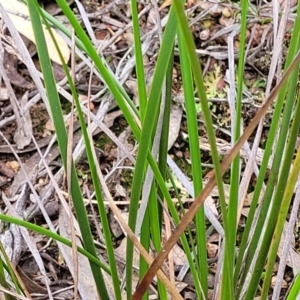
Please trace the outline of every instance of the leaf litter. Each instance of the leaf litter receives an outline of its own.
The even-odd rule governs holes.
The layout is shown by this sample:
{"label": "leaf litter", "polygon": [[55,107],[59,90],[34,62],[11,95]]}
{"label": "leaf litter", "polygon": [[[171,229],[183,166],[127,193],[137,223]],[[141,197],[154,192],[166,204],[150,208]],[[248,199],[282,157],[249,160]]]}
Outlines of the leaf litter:
{"label": "leaf litter", "polygon": [[[38,224],[46,224],[38,206],[36,197],[40,197],[54,223],[59,221],[66,212],[63,195],[56,188],[64,189],[59,155],[46,106],[37,89],[31,73],[27,69],[28,61],[22,54],[21,48],[5,27],[2,18],[1,43],[4,54],[2,70],[6,74],[14,92],[8,90],[8,83],[1,84],[0,97],[0,119],[1,131],[11,145],[7,145],[1,141],[0,150],[0,182],[4,211],[9,205],[8,201],[15,201],[15,195],[21,195],[14,205],[23,205],[24,213],[21,217],[29,221],[35,220]],[[239,8],[236,4],[189,1],[186,9],[205,76],[204,79],[216,128],[220,155],[225,155],[230,149],[231,110],[227,100],[229,78],[226,73],[228,54],[229,35],[239,27],[237,15]],[[91,63],[78,53],[82,60],[76,71],[77,79],[76,85],[84,98],[90,87],[92,92],[91,106],[85,110],[96,114],[96,118],[105,122],[106,126],[94,130],[95,143],[102,146],[99,153],[100,166],[107,178],[108,186],[116,201],[120,203],[123,216],[126,220],[127,202],[131,183],[136,145],[120,112],[115,110],[115,104],[111,96],[107,94],[98,72],[91,70]],[[96,46],[102,45],[102,55],[108,58],[107,63],[126,85],[127,90],[137,102],[137,95],[134,70],[134,61],[126,56],[127,49],[132,46],[132,36],[128,1],[111,1],[100,4],[92,1],[82,1],[78,16]],[[266,3],[260,7],[250,4],[256,10],[249,18],[247,30],[247,40],[249,47],[246,60],[243,118],[247,124],[263,101],[265,84],[253,86],[253,82],[269,82],[273,79],[267,77],[272,57],[273,31],[267,20],[272,16],[272,3]],[[38,256],[33,261],[28,258],[33,245],[26,244],[17,230],[12,229],[12,234],[21,242],[14,251],[20,256],[12,258],[16,265],[29,292],[38,291],[42,294],[47,294],[47,284],[53,294],[61,293],[59,282],[65,281],[66,286],[71,286],[73,281],[71,268],[72,262],[64,264],[71,255],[58,250],[52,242],[44,237],[39,237],[38,246],[55,261],[54,266],[48,264],[47,260]],[[172,111],[169,149],[173,158],[179,158],[181,164],[187,172],[183,175],[189,180],[189,156],[184,108],[175,102]],[[31,29],[28,23],[28,14],[19,1],[4,1],[0,3],[6,7],[14,27],[21,33],[30,50],[30,56],[37,73],[39,68]],[[172,253],[176,284],[186,299],[193,297],[191,293],[192,283],[183,279],[189,275],[188,267],[184,270],[186,258],[178,244]],[[149,34],[155,27],[155,20],[160,19],[164,25],[169,9],[170,2],[166,1],[160,5],[160,16],[148,5],[139,4],[141,30],[143,35]],[[150,83],[156,60],[159,42],[153,32],[151,38],[144,41],[147,78]],[[116,255],[123,257],[120,261],[120,277],[124,266],[124,231],[115,219],[111,218],[112,230],[115,234]],[[207,167],[203,170],[209,177],[211,159],[209,154],[210,150],[201,121],[201,106],[199,109],[200,152]],[[68,117],[67,103],[71,98],[60,66],[53,63],[53,67],[63,101],[66,105],[64,112],[67,121]],[[210,275],[214,276],[219,243],[219,238],[207,244],[207,250],[211,259]],[[80,131],[76,130],[78,138],[74,139],[74,154],[77,158],[82,157],[78,162],[79,167],[86,172]],[[179,65],[174,63],[173,97],[182,100],[182,94]],[[51,167],[58,185],[54,187],[47,171],[41,162],[40,153],[36,151],[36,146],[43,150],[47,164]],[[82,192],[89,197],[94,193],[89,176],[82,178]],[[44,8],[57,18],[62,18],[60,10],[54,1],[48,1]],[[208,209],[218,216],[217,194],[211,194]],[[52,61],[60,64],[50,38],[45,35]],[[70,53],[67,44],[53,31],[61,43],[65,61],[68,61]],[[286,28],[286,38],[289,38],[289,30],[293,22],[293,15],[289,13]],[[82,281],[83,289],[79,290],[80,298],[88,298],[87,285]],[[39,266],[30,275],[25,265],[27,261]],[[233,55],[236,59],[239,40],[238,33],[233,40],[234,49]],[[256,157],[256,163],[259,167],[263,153],[263,144]],[[243,149],[241,156],[245,165],[249,157],[248,151]],[[29,179],[37,193],[28,190]],[[293,262],[299,260],[299,254],[295,251]],[[8,250],[10,246],[7,238],[3,244]],[[91,87],[87,80],[93,71]],[[72,291],[70,295],[60,294],[61,297],[72,298]],[[188,198],[189,193],[182,188],[182,193]],[[290,280],[280,286],[286,289]],[[15,160],[14,155],[20,158],[21,165]],[[287,262],[291,268],[296,268],[292,262]],[[80,271],[83,275],[86,271],[82,265]],[[101,237],[95,232],[95,241]],[[44,271],[46,267],[48,280],[46,280]],[[94,118],[95,127],[100,126]],[[21,128],[27,128],[25,135]],[[284,8],[284,0],[279,3]],[[60,221],[60,231],[64,228]],[[265,129],[270,125],[266,121]],[[188,208],[188,200],[184,205]],[[27,178],[22,171],[26,172]]]}

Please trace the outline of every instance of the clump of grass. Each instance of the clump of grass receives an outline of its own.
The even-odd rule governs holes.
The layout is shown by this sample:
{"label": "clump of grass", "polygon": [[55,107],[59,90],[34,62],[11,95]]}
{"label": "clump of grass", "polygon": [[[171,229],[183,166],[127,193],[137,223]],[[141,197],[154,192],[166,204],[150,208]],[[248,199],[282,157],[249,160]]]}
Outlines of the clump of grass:
{"label": "clump of grass", "polygon": [[[300,167],[299,148],[294,157],[297,134],[299,130],[300,106],[296,91],[299,62],[299,37],[300,15],[297,15],[285,65],[285,74],[246,129],[241,132],[241,116],[248,2],[242,0],[241,11],[240,41],[237,82],[230,82],[231,88],[236,94],[231,110],[233,116],[231,141],[234,146],[229,155],[221,161],[216,144],[216,138],[201,69],[192,36],[185,13],[183,3],[179,0],[174,0],[162,38],[153,78],[149,88],[146,82],[136,0],[131,0],[131,10],[133,26],[135,68],[138,86],[139,106],[135,107],[129,96],[98,53],[66,2],[58,0],[59,5],[72,26],[76,35],[75,42],[84,55],[90,59],[103,78],[107,88],[113,96],[127,121],[139,146],[137,152],[130,198],[128,227],[111,201],[111,207],[127,233],[126,280],[125,288],[128,299],[148,299],[147,290],[154,276],[158,274],[157,290],[159,299],[168,299],[167,293],[171,294],[173,299],[182,299],[174,284],[158,271],[171,249],[179,239],[186,255],[193,279],[197,299],[208,299],[208,266],[206,248],[207,221],[203,204],[215,184],[218,188],[222,223],[219,232],[221,236],[218,276],[214,290],[214,299],[240,299],[253,300],[258,294],[261,299],[267,299],[270,288],[272,273],[280,239],[293,195]],[[50,24],[57,27],[71,38],[71,33],[42,10],[36,0],[28,0],[28,4],[49,103],[65,170],[69,177],[70,194],[82,236],[84,249],[73,248],[88,257],[94,280],[101,299],[110,299],[102,271],[110,274],[113,285],[114,299],[121,299],[124,285],[120,282],[103,195],[109,196],[94,151],[86,122],[72,78],[65,63],[64,67],[77,111],[84,140],[104,236],[108,260],[108,267],[101,263],[98,259],[84,202],[76,173],[75,165],[68,152],[68,137],[64,122],[61,106],[41,26],[41,20],[50,29]],[[168,186],[168,180],[173,178],[168,165],[167,147],[172,85],[173,48],[176,44],[179,50],[191,159],[191,177],[193,184],[191,195],[195,200],[185,215],[179,218],[177,208],[172,201]],[[253,198],[241,240],[237,243],[238,227],[243,193],[247,192],[249,181],[245,185],[241,175],[240,150],[276,98],[270,131],[267,140],[262,163],[258,172]],[[208,183],[204,184],[201,163],[196,102],[194,96],[194,83],[200,99],[202,113],[210,146],[214,170]],[[164,244],[162,240],[162,198],[166,203],[168,212],[177,228]],[[70,246],[72,241],[67,241],[52,232],[17,219],[0,214],[0,219],[40,232]],[[138,287],[133,287],[133,259],[134,247],[140,250],[139,281]],[[229,199],[225,199],[223,174],[230,168],[230,184]],[[295,299],[298,277],[295,273],[295,281],[286,299]],[[268,180],[265,187],[264,179],[271,156],[273,161]],[[155,260],[147,255],[151,244],[157,253]],[[188,226],[193,219],[196,227],[195,235],[191,234]],[[253,173],[254,163],[250,160],[246,167]],[[258,206],[259,197],[263,193],[264,197]],[[253,150],[255,158],[256,147],[254,142]]]}

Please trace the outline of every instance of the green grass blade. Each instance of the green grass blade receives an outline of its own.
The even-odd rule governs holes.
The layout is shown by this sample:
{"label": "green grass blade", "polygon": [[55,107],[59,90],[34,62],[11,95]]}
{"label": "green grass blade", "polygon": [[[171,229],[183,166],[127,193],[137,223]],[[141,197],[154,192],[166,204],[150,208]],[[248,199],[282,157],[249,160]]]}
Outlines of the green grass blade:
{"label": "green grass blade", "polygon": [[[18,225],[46,236],[55,240],[67,246],[72,247],[72,242],[56,233],[42,227],[20,219],[0,214],[0,220],[10,223]],[[101,268],[110,275],[110,269],[97,258],[97,256],[94,256],[86,250],[82,248],[77,246],[77,248],[78,252],[82,254],[99,267]]]}
{"label": "green grass blade", "polygon": [[211,152],[215,169],[216,179],[219,191],[220,202],[223,207],[225,212],[223,218],[227,229],[228,229],[227,222],[226,223],[227,217],[224,192],[218,151],[216,146],[216,142],[211,115],[204,86],[202,72],[200,66],[197,62],[199,61],[195,50],[195,46],[193,41],[193,37],[190,31],[185,13],[182,5],[179,0],[174,0],[173,3],[174,10],[176,11],[178,25],[179,25],[181,30],[185,45],[187,53],[191,62],[193,62],[191,65],[193,72],[195,81],[200,98],[203,115],[208,134],[210,146],[211,146]]}
{"label": "green grass blade", "polygon": [[[171,13],[168,24],[167,24],[163,38],[153,78],[144,121],[141,133],[139,149],[138,148],[137,158],[132,187],[132,191],[129,210],[129,217],[128,224],[133,231],[135,230],[138,207],[139,200],[147,163],[147,153],[151,147],[150,147],[154,133],[154,127],[157,122],[162,86],[172,51],[176,30],[176,21],[173,14]],[[132,270],[133,248],[133,243],[127,238],[126,265],[126,282],[127,298],[130,299],[132,292]]]}
{"label": "green grass blade", "polygon": [[[159,218],[159,214],[158,205],[159,203],[157,197],[157,192],[154,183],[153,183],[151,188],[150,197],[148,205],[148,211],[150,223],[151,235],[153,244],[156,251],[157,252],[159,252],[161,248],[161,228]],[[159,299],[166,300],[168,299],[166,290],[164,286],[160,280],[158,280],[158,291]],[[149,234],[148,239],[150,236]]]}
{"label": "green grass blade", "polygon": [[[100,70],[101,73],[104,78],[111,75],[106,69],[102,63],[100,58],[82,29],[75,17],[72,13],[65,1],[58,0],[58,3],[74,28],[78,36],[83,42],[86,47],[88,55],[90,55],[94,62],[96,67]],[[109,88],[113,89],[112,92],[119,105],[133,132],[138,141],[140,138],[140,132],[129,111],[127,107],[126,101],[128,100],[128,96],[120,85],[117,84],[114,79],[109,78],[106,82]],[[148,151],[148,159],[156,177],[158,181],[160,187],[163,191],[164,197],[168,199],[168,206],[174,207],[169,194],[167,189],[166,189],[164,181],[157,167],[155,162]],[[173,32],[175,37],[176,27],[176,21],[169,26],[169,28],[175,28]],[[163,84],[159,77],[158,80],[154,81],[158,86]],[[173,213],[173,217],[178,214],[175,208],[174,208]],[[167,44],[171,42],[169,41],[175,39],[168,39]],[[185,239],[186,243],[186,249],[188,249],[188,244]],[[115,85],[117,89],[114,89]],[[130,104],[130,100],[128,103]]]}
{"label": "green grass blade", "polygon": [[[2,243],[0,241],[0,252],[2,253],[2,257],[3,257],[6,263],[4,265],[4,262],[1,257],[1,261],[3,265],[3,266],[6,271],[10,276],[12,283],[13,281],[13,286],[17,293],[19,294],[23,293],[20,282],[18,280],[17,275],[16,277],[14,268],[11,267],[11,263],[9,260],[9,258],[6,253]],[[2,282],[1,284],[2,286],[7,288]],[[0,275],[3,276],[3,274]],[[5,277],[5,274],[4,275]]]}
{"label": "green grass blade", "polygon": [[141,45],[140,37],[139,22],[138,17],[137,4],[136,0],[131,0],[132,20],[133,26],[134,44],[134,48],[136,63],[136,73],[137,77],[139,101],[141,121],[143,122],[144,119],[147,102],[146,88],[146,84],[144,70],[144,65],[142,52]]}
{"label": "green grass blade", "polygon": [[[228,222],[229,228],[228,235],[225,235],[225,239],[228,239],[228,248],[225,244],[224,255],[224,260],[228,261],[228,265],[223,264],[222,288],[221,299],[226,299],[227,296],[232,297],[234,289],[234,282],[233,278],[235,261],[236,233],[237,226],[238,204],[239,196],[240,174],[241,163],[240,162],[240,155],[237,155],[233,161],[231,166],[230,181],[230,193],[228,207]],[[235,123],[232,131],[233,135],[231,139],[233,145],[240,138],[241,116],[242,97],[244,77],[245,54],[246,42],[247,13],[248,11],[248,1],[242,1],[241,14],[241,26],[239,51],[238,70],[237,93],[235,108]],[[227,270],[228,266],[230,270]]]}
{"label": "green grass blade", "polygon": [[[202,170],[199,147],[198,125],[194,94],[193,82],[190,62],[188,57],[186,54],[185,46],[181,32],[179,31],[178,39],[182,76],[187,121],[188,129],[189,143],[191,158],[192,174],[194,190],[194,194],[193,197],[196,197],[201,191],[203,187],[202,178]],[[204,207],[201,208],[195,217],[196,233],[197,255],[195,258],[197,269],[199,275],[202,288],[202,291],[197,290],[197,299],[206,299],[208,290],[207,277],[208,277],[206,241],[206,225],[205,220]]]}
{"label": "green grass blade", "polygon": [[[79,119],[85,143],[86,152],[88,159],[89,164],[96,197],[98,205],[99,214],[101,218],[102,227],[104,234],[109,263],[111,270],[111,272],[116,299],[121,299],[121,293],[116,263],[114,253],[114,247],[113,247],[111,234],[103,199],[99,181],[98,178],[95,162],[89,136],[87,130],[84,117],[80,106],[80,102],[73,82],[67,66],[63,63],[64,70],[67,76],[71,91],[76,104]],[[82,203],[75,203],[75,206],[81,207]],[[75,198],[74,201],[82,201],[82,198]],[[58,44],[56,46],[59,52]],[[47,25],[47,20],[44,20]],[[47,30],[50,30],[49,26]],[[53,40],[55,38],[52,36]]]}
{"label": "green grass blade", "polygon": [[[133,25],[134,43],[134,47],[136,63],[136,69],[138,88],[139,102],[141,122],[143,124],[145,116],[147,104],[146,85],[143,63],[143,59],[142,54],[140,38],[139,24],[137,8],[137,4],[135,0],[131,0],[132,19]],[[150,240],[150,229],[149,225],[151,225],[152,238],[155,246],[160,247],[161,240],[160,237],[158,214],[155,186],[152,183],[152,187],[150,193],[148,207],[143,221],[142,228],[141,242],[144,247],[149,250]],[[141,256],[140,259],[140,278],[145,274],[148,268],[148,265]],[[158,280],[158,286],[159,294],[161,299],[166,299],[166,295],[167,295],[165,287]],[[148,293],[146,293],[142,299],[148,299]],[[151,224],[148,222],[151,218]]]}
{"label": "green grass blade", "polygon": [[[119,107],[123,109],[125,118],[129,118],[129,121],[127,120],[135,134],[138,134],[139,130],[126,106],[124,106],[125,102],[130,106],[133,111],[138,115],[139,113],[132,102],[130,98],[122,86],[114,77],[110,71],[106,69],[94,47],[88,37],[79,23],[76,17],[65,0],[58,0],[58,3],[66,17],[67,17],[72,26],[78,30],[76,32],[79,37],[75,37],[75,43],[78,48],[88,55],[92,54],[91,58],[95,58],[93,60],[96,66],[104,78],[109,80],[107,84],[110,89],[112,87],[111,82],[113,82],[117,88],[118,93],[114,88],[112,92],[119,105],[121,99],[126,100],[120,104],[124,104]],[[56,19],[44,10],[40,9],[45,17],[52,25],[60,30],[67,36],[71,39],[72,33],[63,25]],[[28,1],[21,0],[25,3]]]}
{"label": "green grass blade", "polygon": [[[79,119],[82,132],[84,139],[85,145],[85,149],[87,156],[96,197],[97,201],[100,218],[104,235],[108,258],[109,264],[111,269],[111,273],[114,289],[115,295],[115,299],[122,299],[118,275],[116,262],[114,254],[114,250],[111,233],[106,210],[99,180],[95,163],[98,163],[93,154],[94,150],[93,150],[90,142],[90,138],[88,134],[83,113],[80,106],[80,102],[76,91],[74,83],[69,73],[67,66],[64,63],[64,69],[67,76],[71,91],[76,104]],[[74,203],[76,208],[76,206],[81,207],[82,203]],[[73,201],[82,201],[84,200],[79,198],[77,199],[73,199]]]}
{"label": "green grass blade", "polygon": [[[278,142],[271,172],[265,195],[265,199],[264,203],[266,207],[268,205],[270,218],[266,220],[264,230],[262,243],[252,276],[247,291],[245,298],[247,300],[253,299],[263,271],[264,264],[266,260],[269,248],[264,246],[270,244],[278,217],[284,191],[285,190],[290,169],[289,167],[292,162],[296,141],[296,136],[291,136],[285,152],[283,152],[285,144],[285,139],[281,137],[287,136],[290,124],[290,118],[291,118],[295,95],[292,97],[288,97],[286,102],[282,124],[282,126],[279,134],[280,138]],[[268,196],[270,196],[270,201],[273,194],[275,180],[278,180],[274,196],[273,197],[272,202],[268,203]],[[295,70],[291,79],[298,77],[298,70]],[[280,166],[284,166],[280,170],[280,176],[277,178]],[[289,89],[293,95],[296,90]],[[252,250],[254,254],[253,246],[249,249]],[[284,157],[282,160],[282,153],[284,153]],[[290,84],[292,86],[293,79]],[[257,234],[258,231],[254,233]]]}
{"label": "green grass blade", "polygon": [[293,283],[289,293],[286,299],[287,300],[294,300],[298,298],[300,293],[299,291],[300,281],[300,273],[298,273]]}
{"label": "green grass blade", "polygon": [[78,37],[84,45],[86,49],[87,53],[94,63],[104,80],[105,84],[106,84],[124,115],[135,136],[139,139],[140,131],[127,105],[129,102],[133,108],[134,106],[126,93],[124,89],[116,79],[115,79],[113,74],[106,68],[99,55],[86,34],[68,5],[65,0],[57,0],[57,2],[73,27]]}
{"label": "green grass blade", "polygon": [[[163,116],[163,120],[161,132],[161,136],[159,145],[158,162],[158,167],[161,174],[164,180],[166,179],[167,162],[168,146],[169,130],[169,126],[171,110],[173,74],[173,55],[174,51],[173,48],[167,70],[165,81],[164,109]],[[150,217],[153,222],[151,222],[151,231],[153,243],[156,251],[159,252],[162,244],[161,235],[163,215],[163,208],[160,202],[157,198],[164,199],[163,195],[160,188],[158,186],[157,196],[150,200],[149,205]],[[158,283],[159,299],[166,300],[167,296],[166,289],[159,279]]]}
{"label": "green grass blade", "polygon": [[[239,278],[241,283],[237,284],[237,280],[241,274],[241,268],[242,264],[245,259],[244,255],[247,247],[249,234],[252,227],[257,204],[261,193],[268,164],[271,154],[274,149],[273,143],[276,139],[275,137],[278,131],[282,110],[286,96],[288,84],[287,82],[281,90],[280,90],[272,118],[271,126],[268,134],[268,138],[258,178],[256,184],[254,194],[246,224],[245,226],[235,270],[234,279],[235,285],[242,287],[254,252],[248,257],[246,266],[245,266],[243,278]],[[294,56],[299,48],[299,34],[292,34],[291,41],[285,65],[285,70],[290,65]],[[262,222],[257,227],[257,235],[252,238],[253,249],[255,250],[260,235],[260,231],[263,227]],[[298,13],[295,25],[294,32],[298,33],[300,29],[300,16]],[[267,202],[264,209],[263,207],[261,222],[265,219],[269,204]],[[294,86],[296,78],[295,74],[293,87]]]}
{"label": "green grass blade", "polygon": [[[268,261],[266,267],[263,286],[261,293],[261,299],[267,299],[271,281],[273,271],[278,249],[282,234],[284,226],[294,191],[294,188],[297,181],[300,168],[300,149],[299,147],[296,157],[295,161],[293,163],[293,167],[291,173],[287,182],[287,185],[285,190],[281,207],[278,217],[271,245],[269,249]],[[299,131],[300,109],[300,97],[298,97],[294,118],[290,133],[289,142],[294,149],[297,136]]]}
{"label": "green grass blade", "polygon": [[[10,286],[8,282],[7,281],[5,273],[4,263],[1,256],[0,261],[0,285],[5,288],[5,289],[10,290]],[[3,291],[4,295],[4,300],[16,300],[16,298],[14,296],[7,294],[4,292]],[[2,254],[4,253],[1,250]],[[2,250],[4,250],[3,248]]]}
{"label": "green grass blade", "polygon": [[[67,136],[58,95],[50,61],[48,51],[41,24],[38,8],[39,7],[36,1],[30,0],[32,1],[28,1],[28,6],[35,36],[37,43],[37,48],[39,55],[41,67],[43,74],[53,120],[56,131],[62,159],[65,169],[67,169]],[[78,220],[84,243],[85,248],[93,255],[96,256],[96,252],[91,233],[89,224],[78,181],[74,164],[72,163],[71,173],[72,191],[72,197],[74,201],[74,206]],[[103,299],[108,299],[108,294],[101,271],[94,263],[90,262],[91,268],[98,291],[102,298]]]}
{"label": "green grass blade", "polygon": [[[48,12],[41,8],[41,10],[43,14],[46,18],[48,22],[50,22],[53,26],[53,27],[57,28],[61,31],[67,36],[71,39],[72,37],[72,33],[59,21],[54,17],[48,13]],[[81,41],[81,40],[76,37],[75,38],[75,42],[77,47],[82,50],[82,51],[87,52],[87,51],[84,45]],[[27,1],[29,0],[20,0],[24,3],[27,4]]]}
{"label": "green grass blade", "polygon": [[[216,145],[216,140],[214,132],[211,114],[208,103],[204,85],[203,80],[202,72],[199,64],[197,64],[198,58],[196,53],[195,48],[193,37],[189,27],[188,23],[182,4],[177,0],[173,0],[173,6],[176,13],[177,18],[180,29],[181,29],[187,53],[191,62],[191,66],[193,71],[194,78],[201,102],[201,106],[206,127],[208,135],[209,142],[211,147],[211,153],[214,166],[215,170],[216,180],[218,188],[222,214],[224,223],[224,227],[225,235],[229,237],[229,227],[226,207],[221,170],[218,151]],[[222,297],[225,296],[231,299],[233,298],[232,289],[231,287],[228,292],[222,293]],[[225,259],[224,264],[224,269],[226,272],[230,271],[229,261]],[[226,249],[230,249],[229,245],[229,241],[226,237],[225,242],[226,246],[225,247]],[[226,273],[222,277],[229,275],[230,277],[230,274]]]}
{"label": "green grass blade", "polygon": [[[140,241],[143,246],[145,249],[145,250],[149,252],[150,246],[150,225],[149,220],[150,222],[149,215],[149,210],[147,207],[147,209],[144,216],[141,228],[141,232]],[[139,273],[139,278],[142,278],[147,271],[149,266],[142,256],[140,254],[140,263],[139,268],[140,266]],[[144,300],[148,299],[149,295],[148,291],[144,294],[143,299]]]}

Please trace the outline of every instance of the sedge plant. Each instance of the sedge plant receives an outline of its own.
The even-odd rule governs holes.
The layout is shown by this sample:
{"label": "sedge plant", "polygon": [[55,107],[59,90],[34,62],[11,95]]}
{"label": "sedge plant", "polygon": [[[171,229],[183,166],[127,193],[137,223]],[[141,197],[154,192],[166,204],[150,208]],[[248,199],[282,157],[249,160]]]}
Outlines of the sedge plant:
{"label": "sedge plant", "polygon": [[[166,201],[168,213],[177,229],[182,223],[167,186],[167,179],[174,181],[167,163],[168,130],[171,106],[173,60],[177,50],[181,68],[192,171],[193,193],[191,197],[198,199],[205,190],[203,179],[203,170],[199,148],[199,135],[195,96],[195,87],[200,100],[202,114],[210,146],[214,175],[210,188],[216,184],[218,188],[221,218],[224,231],[221,241],[222,254],[219,258],[220,278],[214,287],[214,299],[253,299],[257,296],[267,299],[278,246],[293,194],[299,170],[299,150],[293,162],[297,135],[299,130],[300,106],[297,92],[298,66],[294,61],[300,47],[298,33],[300,21],[298,13],[285,64],[285,68],[291,76],[286,75],[272,95],[268,104],[279,94],[274,107],[273,118],[255,188],[254,195],[241,242],[237,243],[239,188],[241,180],[241,163],[237,148],[235,157],[230,157],[230,190],[228,202],[226,202],[223,184],[224,164],[220,160],[210,108],[205,89],[201,67],[182,1],[174,0],[169,13],[169,17],[163,33],[153,77],[150,83],[146,82],[137,6],[137,1],[131,0],[131,10],[134,42],[133,46],[138,90],[139,106],[135,105],[126,91],[99,54],[65,0],[56,0],[76,34],[75,45],[94,65],[109,92],[113,97],[131,129],[138,146],[130,197],[128,225],[132,232],[137,232],[142,247],[149,253],[152,244],[158,255],[164,251],[163,233],[162,202]],[[85,118],[72,77],[65,62],[62,61],[79,119],[89,165],[107,252],[108,266],[100,262],[98,258],[74,162],[71,166],[71,197],[83,240],[83,248],[76,249],[88,258],[100,299],[108,299],[112,297],[106,288],[104,272],[109,275],[113,284],[113,299],[121,299],[125,288],[127,299],[149,299],[148,288],[155,273],[147,258],[141,254],[138,272],[140,283],[137,287],[133,285],[133,254],[137,241],[127,236],[125,285],[119,277],[107,214],[104,204],[103,187],[93,153],[94,149],[88,134]],[[36,0],[26,0],[37,43],[37,48],[50,108],[64,167],[67,172],[67,145],[68,139],[57,89],[41,24],[45,24],[50,32],[54,26],[70,38],[73,34],[54,18],[41,9]],[[169,243],[176,243],[178,238],[186,256],[192,276],[197,299],[208,299],[208,266],[206,244],[207,221],[203,206],[199,205],[199,209],[193,213],[196,228],[195,236],[186,225],[180,233],[185,232]],[[231,139],[232,145],[238,144],[245,136],[241,130],[243,79],[245,63],[246,33],[248,10],[248,1],[241,1],[240,20],[241,20],[236,99],[234,113],[233,133]],[[41,233],[69,246],[71,242],[50,231],[18,219],[0,214],[0,219]],[[138,203],[143,196],[145,178],[151,178],[147,182],[149,189],[145,210],[142,214]],[[272,153],[273,162],[264,196],[258,206],[258,200],[264,188],[264,179]],[[160,278],[157,283],[158,299],[168,299],[168,290]],[[295,273],[295,280],[286,299],[295,299],[298,277]],[[1,279],[5,287],[4,269],[9,269],[9,264],[3,259],[0,265]],[[263,107],[255,122],[261,120],[267,108]],[[17,291],[22,295],[22,290],[11,275]],[[173,291],[174,299],[183,299],[180,294]],[[137,220],[142,215],[141,228],[137,228]],[[254,129],[253,124],[246,133],[247,138]],[[277,131],[282,137],[274,144]],[[160,146],[155,148],[155,141],[159,141]],[[175,231],[170,240],[175,237]]]}

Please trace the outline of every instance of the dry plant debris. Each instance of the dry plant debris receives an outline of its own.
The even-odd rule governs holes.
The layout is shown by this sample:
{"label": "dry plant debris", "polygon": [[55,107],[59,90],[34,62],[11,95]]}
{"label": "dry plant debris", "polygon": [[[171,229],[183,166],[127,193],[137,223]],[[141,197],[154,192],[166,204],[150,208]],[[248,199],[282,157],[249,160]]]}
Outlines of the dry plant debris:
{"label": "dry plant debris", "polygon": [[[0,170],[1,206],[2,211],[45,226],[59,227],[60,233],[68,236],[66,221],[69,213],[66,201],[68,197],[63,181],[63,174],[51,121],[43,94],[28,66],[32,67],[38,79],[40,69],[27,9],[20,1],[2,0],[1,5],[5,7],[13,26],[21,35],[30,56],[23,56],[20,40],[16,39],[1,13],[0,48],[2,82],[0,88]],[[233,41],[233,57],[229,57],[228,50],[231,35],[239,29],[239,4],[204,1],[188,1],[186,9],[205,76],[205,82],[215,123],[220,155],[225,156],[230,150],[231,109],[227,100],[230,78],[226,72],[229,61],[238,57],[239,33],[235,34]],[[126,123],[111,96],[107,94],[98,72],[92,68],[90,61],[77,50],[78,62],[76,69],[76,87],[81,96],[84,112],[91,111],[94,142],[97,148],[100,166],[111,194],[122,209],[122,215],[125,220],[135,159],[136,147]],[[73,298],[73,272],[69,249],[57,246],[54,242],[42,236],[19,229],[12,224],[8,230],[1,232],[1,240],[29,293],[47,294],[47,287],[56,296],[66,299]],[[138,102],[134,65],[130,50],[133,40],[129,1],[109,1],[74,1],[68,1],[96,47],[101,46],[101,53],[111,69],[124,85],[136,103]],[[247,31],[248,50],[246,60],[245,82],[243,114],[244,124],[248,123],[261,105],[267,82],[272,82],[274,78],[268,75],[273,56],[274,35],[270,20],[272,16],[272,1],[259,6],[251,2],[252,12],[249,16]],[[172,171],[178,178],[178,185],[187,200],[184,204],[187,209],[190,204],[191,185],[188,179],[190,166],[183,101],[180,67],[175,58],[173,77],[173,92],[174,102],[171,116],[169,153],[186,174],[174,167]],[[151,82],[159,45],[158,21],[164,26],[171,2],[167,0],[159,5],[159,16],[152,5],[139,1],[140,21],[147,81]],[[92,198],[93,192],[80,131],[76,123],[74,127],[74,155],[78,165],[82,191],[95,218],[90,218],[96,228],[94,233],[101,257],[102,238]],[[176,244],[163,267],[185,299],[195,298],[185,255],[180,246]],[[46,31],[46,39],[66,120],[68,126],[71,95],[52,40]],[[124,230],[109,210],[111,230],[114,236],[116,248],[115,252],[119,260],[119,274],[122,279],[125,257],[125,245]],[[214,284],[221,231],[215,230],[208,239],[207,249],[210,264],[211,290]],[[211,159],[201,116],[201,107],[198,107],[199,119],[200,146],[203,162],[207,164],[206,177],[209,178]],[[219,228],[217,199],[218,195],[214,189],[206,203],[207,217],[215,228]],[[67,22],[54,0],[44,2],[44,9],[60,21]],[[88,282],[80,279],[79,293],[82,299],[94,299]],[[55,37],[59,42],[65,61],[69,61],[70,49],[66,42],[53,30]],[[168,237],[172,228],[168,215],[164,215],[164,238]],[[292,260],[288,262],[289,267],[299,268],[299,254],[294,250]],[[289,12],[285,36],[288,44],[290,29],[293,23],[293,14]],[[246,145],[241,154],[244,164],[248,162],[250,146]],[[247,214],[246,208],[251,200],[251,195],[246,195],[241,221]],[[256,167],[260,165],[264,149],[259,148],[255,161]],[[79,277],[88,273],[84,263],[79,269]],[[282,288],[287,288],[291,279],[288,275]],[[90,103],[87,108],[87,94],[91,91]],[[41,211],[37,202],[44,204],[45,212]],[[73,220],[76,232],[80,236],[76,220]],[[55,185],[48,171],[54,173]],[[284,9],[285,1],[279,1],[280,6]],[[286,45],[283,44],[283,59]],[[297,4],[292,0],[291,8]],[[105,278],[109,286],[111,279]],[[265,129],[269,126],[266,120]]]}

